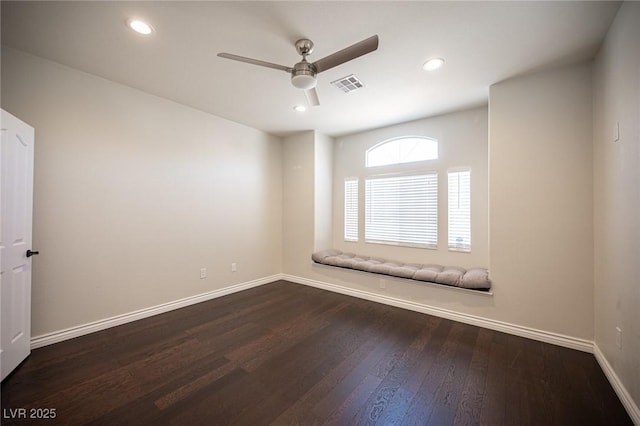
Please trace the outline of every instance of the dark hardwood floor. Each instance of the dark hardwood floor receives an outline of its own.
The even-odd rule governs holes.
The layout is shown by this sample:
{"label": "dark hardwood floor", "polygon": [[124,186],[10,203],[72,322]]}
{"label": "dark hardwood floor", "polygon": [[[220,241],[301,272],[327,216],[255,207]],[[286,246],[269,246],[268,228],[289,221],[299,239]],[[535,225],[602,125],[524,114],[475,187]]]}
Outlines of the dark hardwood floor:
{"label": "dark hardwood floor", "polygon": [[39,349],[1,384],[2,424],[28,424],[36,420],[19,418],[55,413],[55,418],[41,422],[50,424],[195,425],[329,424],[432,425],[631,425],[631,421],[600,368],[593,355],[485,329],[281,281]]}

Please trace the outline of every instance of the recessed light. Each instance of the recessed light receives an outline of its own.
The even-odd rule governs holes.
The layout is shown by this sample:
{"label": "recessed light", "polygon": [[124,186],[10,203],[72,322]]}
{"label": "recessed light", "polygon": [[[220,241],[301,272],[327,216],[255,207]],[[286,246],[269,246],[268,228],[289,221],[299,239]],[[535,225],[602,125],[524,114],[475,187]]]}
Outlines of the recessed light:
{"label": "recessed light", "polygon": [[307,108],[303,105],[297,105],[293,107],[294,110],[298,112],[305,112]]}
{"label": "recessed light", "polygon": [[440,58],[434,58],[427,60],[423,65],[423,69],[427,71],[430,71],[435,70],[441,67],[444,63],[444,59]]}
{"label": "recessed light", "polygon": [[152,27],[150,25],[143,21],[135,19],[131,19],[127,20],[127,26],[136,32],[140,34],[147,35],[151,34],[153,31]]}

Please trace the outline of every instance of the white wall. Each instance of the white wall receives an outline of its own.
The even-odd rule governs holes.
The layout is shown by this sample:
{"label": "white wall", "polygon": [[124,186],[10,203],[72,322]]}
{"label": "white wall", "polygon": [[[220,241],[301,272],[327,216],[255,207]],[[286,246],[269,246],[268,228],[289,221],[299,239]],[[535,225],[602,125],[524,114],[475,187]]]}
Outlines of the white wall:
{"label": "white wall", "polygon": [[[636,406],[636,416],[640,416],[637,407],[640,401],[640,282],[640,153],[640,3],[626,1],[619,10],[595,62],[594,71],[594,109],[593,113],[595,248],[595,342],[635,402]],[[616,346],[616,326],[622,329],[622,349]],[[613,138],[615,123],[619,121],[619,140],[615,143]]]}
{"label": "white wall", "polygon": [[490,201],[490,240],[491,254],[490,271],[495,284],[496,303],[500,307],[495,314],[499,319],[543,330],[591,340],[593,336],[593,251],[591,113],[591,66],[585,64],[513,79],[493,85],[490,89],[489,127]]}
{"label": "white wall", "polygon": [[[2,107],[36,128],[34,216],[34,248],[42,253],[34,260],[33,283],[33,335],[40,335],[275,274],[281,272],[281,236],[282,176],[280,139],[250,128],[206,114],[160,98],[14,50],[2,48]],[[208,267],[208,278],[199,280],[199,269]],[[238,263],[238,272],[230,273],[230,262]]]}
{"label": "white wall", "polygon": [[315,175],[315,132],[309,131],[285,137],[283,144],[283,158],[282,162],[283,172],[283,271],[292,274],[298,274],[305,266],[311,262],[310,256],[314,249],[315,233],[314,219],[315,215],[314,205],[315,197],[314,185]]}
{"label": "white wall", "polygon": [[[487,107],[473,109],[414,121],[342,137],[336,139],[334,159],[335,168],[334,172],[333,229],[334,248],[349,252],[407,262],[440,264],[467,267],[488,267],[489,262],[488,225],[488,179],[487,175],[488,127]],[[436,250],[365,243],[361,233],[360,242],[344,242],[344,179],[359,176],[361,192],[363,192],[363,178],[373,172],[365,167],[365,154],[367,150],[383,141],[396,137],[413,135],[430,137],[438,140],[439,156],[438,160],[421,163],[403,165],[402,170],[412,170],[419,172],[437,171],[439,175],[438,232],[439,245]],[[472,172],[472,251],[468,253],[447,251],[447,195],[446,191],[447,169],[454,167],[470,167]],[[361,193],[362,206],[365,195]]]}
{"label": "white wall", "polygon": [[333,196],[333,150],[334,142],[333,138],[318,132],[314,132],[314,198],[314,251],[325,249],[332,246],[332,230],[333,220],[332,216]]}
{"label": "white wall", "polygon": [[331,245],[332,207],[332,183],[333,139],[316,131],[308,131],[285,137],[283,146],[283,272],[293,275],[303,276],[310,267],[311,261],[311,253]]}

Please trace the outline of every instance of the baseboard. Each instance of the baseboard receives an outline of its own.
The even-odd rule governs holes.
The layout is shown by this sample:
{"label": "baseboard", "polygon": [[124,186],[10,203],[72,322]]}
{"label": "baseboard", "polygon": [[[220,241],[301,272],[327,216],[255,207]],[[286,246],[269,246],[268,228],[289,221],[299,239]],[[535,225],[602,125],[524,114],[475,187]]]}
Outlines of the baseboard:
{"label": "baseboard", "polygon": [[368,300],[456,321],[514,335],[586,352],[593,353],[593,341],[540,330],[476,316],[422,304],[356,289],[286,274],[282,274],[281,279],[293,282]]}
{"label": "baseboard", "polygon": [[238,284],[170,302],[112,317],[70,328],[41,335],[32,337],[31,342],[31,348],[34,349],[60,342],[134,321],[188,306],[258,286],[276,281],[281,279],[281,274],[274,275]]}
{"label": "baseboard", "polygon": [[640,425],[640,409],[631,396],[624,385],[619,378],[596,343],[594,341],[594,355],[601,368],[618,396],[635,425]]}
{"label": "baseboard", "polygon": [[396,298],[338,285],[286,274],[276,274],[270,276],[162,304],[70,328],[32,337],[31,342],[32,349],[52,344],[152,316],[237,292],[279,280],[285,280],[293,282],[393,306],[499,331],[586,352],[593,353],[593,342],[587,340],[540,330],[453,311]]}

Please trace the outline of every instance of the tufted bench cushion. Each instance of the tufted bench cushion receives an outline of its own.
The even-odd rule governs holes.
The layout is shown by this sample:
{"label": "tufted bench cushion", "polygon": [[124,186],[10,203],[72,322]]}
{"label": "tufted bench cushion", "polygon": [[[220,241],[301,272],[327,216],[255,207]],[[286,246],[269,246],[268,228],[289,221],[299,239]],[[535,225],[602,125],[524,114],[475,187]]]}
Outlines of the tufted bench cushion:
{"label": "tufted bench cushion", "polygon": [[458,267],[427,264],[406,263],[347,253],[338,250],[330,249],[316,252],[312,254],[312,260],[316,263],[345,268],[415,280],[423,281],[476,290],[490,290],[491,284],[487,269],[477,268],[466,269]]}

